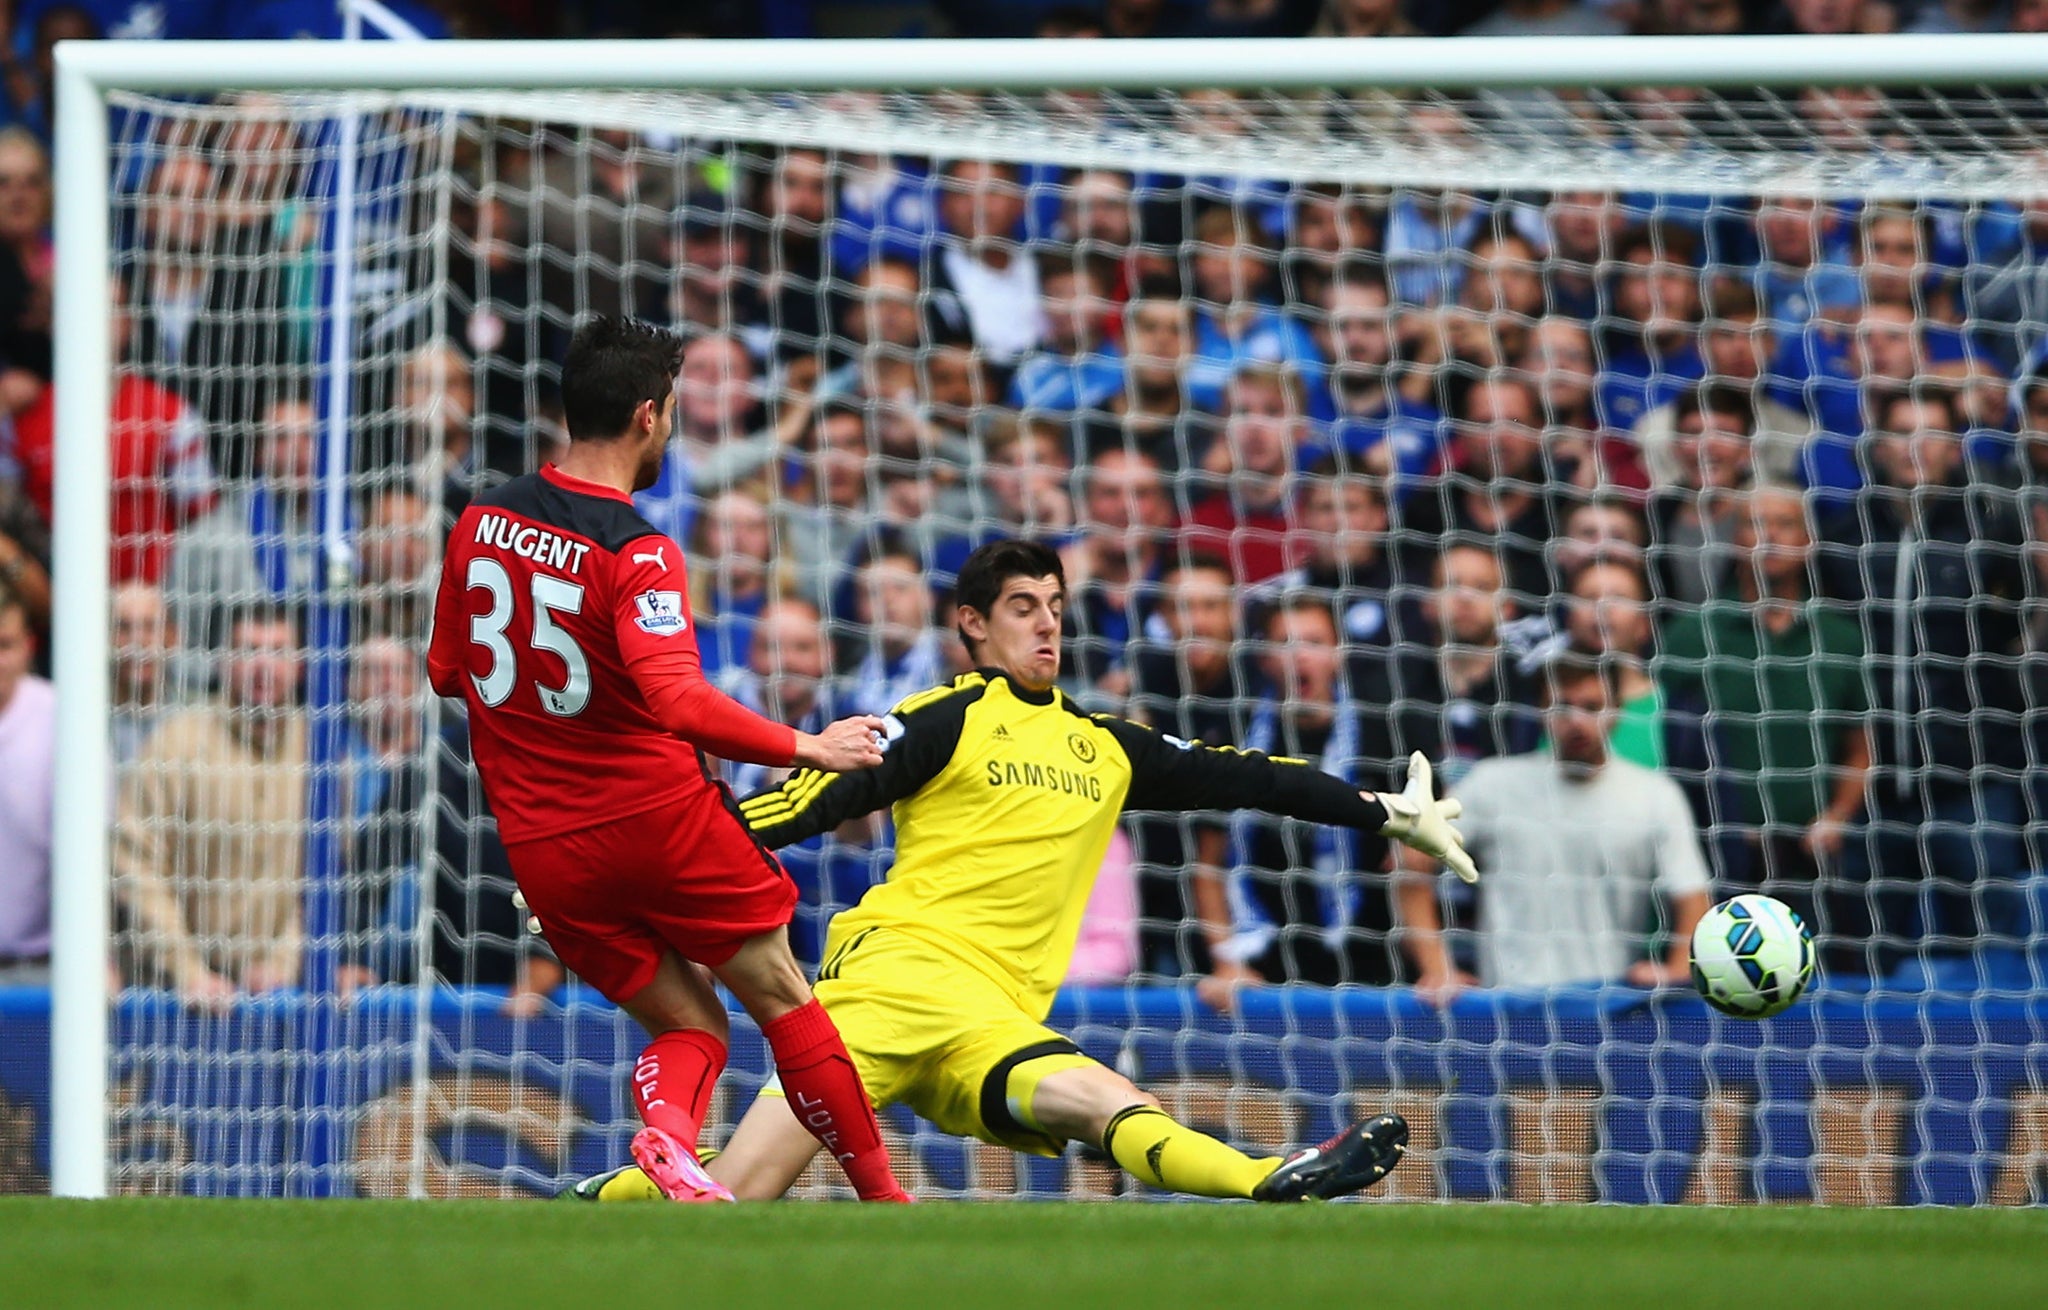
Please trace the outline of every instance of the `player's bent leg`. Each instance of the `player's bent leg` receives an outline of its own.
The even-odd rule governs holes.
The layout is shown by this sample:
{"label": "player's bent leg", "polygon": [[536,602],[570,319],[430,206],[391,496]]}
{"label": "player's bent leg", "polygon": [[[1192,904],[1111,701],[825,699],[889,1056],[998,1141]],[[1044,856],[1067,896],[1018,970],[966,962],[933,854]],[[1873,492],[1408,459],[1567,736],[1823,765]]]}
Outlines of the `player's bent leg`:
{"label": "player's bent leg", "polygon": [[646,1126],[631,1143],[634,1160],[653,1183],[671,1200],[732,1200],[731,1194],[705,1174],[695,1158],[697,1140],[727,1057],[729,1022],[704,970],[670,951],[663,954],[651,982],[621,1004],[654,1038],[636,1060],[632,1076],[636,1108]]}
{"label": "player's bent leg", "polygon": [[1113,1069],[1095,1063],[1057,1070],[1028,1087],[1030,1064],[1020,1065],[1010,1073],[1011,1105],[1029,1107],[1030,1117],[1048,1134],[1099,1144],[1119,1165],[1143,1183],[1191,1195],[1248,1199],[1281,1162],[1274,1158],[1254,1159],[1212,1137],[1178,1123],[1160,1109],[1156,1100]]}
{"label": "player's bent leg", "polygon": [[894,1177],[870,1100],[836,1027],[816,999],[788,947],[786,931],[780,928],[748,940],[715,972],[758,1023],[771,1050],[789,1107],[800,1124],[841,1166],[862,1200],[909,1201]]}
{"label": "player's bent leg", "polygon": [[760,1094],[742,1118],[724,1149],[707,1164],[707,1171],[740,1200],[773,1200],[784,1196],[798,1180],[821,1146],[796,1116],[781,1089],[772,1084]]}

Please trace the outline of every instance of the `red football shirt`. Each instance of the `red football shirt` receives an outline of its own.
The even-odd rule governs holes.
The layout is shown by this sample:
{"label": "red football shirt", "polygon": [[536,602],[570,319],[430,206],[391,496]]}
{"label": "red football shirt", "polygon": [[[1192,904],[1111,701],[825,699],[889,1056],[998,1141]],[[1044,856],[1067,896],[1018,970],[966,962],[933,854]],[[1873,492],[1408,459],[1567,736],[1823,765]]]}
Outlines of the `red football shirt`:
{"label": "red football shirt", "polygon": [[429,657],[430,680],[438,694],[466,699],[477,768],[506,842],[526,841],[603,823],[699,795],[714,785],[700,750],[739,762],[786,766],[794,760],[795,730],[758,716],[717,691],[702,676],[681,549],[638,515],[627,495],[547,467],[478,497],[455,524],[444,559]]}

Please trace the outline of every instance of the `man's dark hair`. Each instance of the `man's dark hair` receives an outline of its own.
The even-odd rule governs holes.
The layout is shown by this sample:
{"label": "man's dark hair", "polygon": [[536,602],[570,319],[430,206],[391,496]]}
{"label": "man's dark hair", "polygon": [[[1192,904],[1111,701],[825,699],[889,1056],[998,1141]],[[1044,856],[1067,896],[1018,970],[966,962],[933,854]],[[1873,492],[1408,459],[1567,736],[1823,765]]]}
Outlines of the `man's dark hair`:
{"label": "man's dark hair", "polygon": [[1219,574],[1234,586],[1236,580],[1234,572],[1229,562],[1221,555],[1211,551],[1195,550],[1168,564],[1160,575],[1162,579],[1178,573],[1205,571]]}
{"label": "man's dark hair", "polygon": [[270,601],[241,601],[221,605],[216,630],[229,646],[235,645],[241,629],[248,626],[259,627],[286,626],[292,631],[295,646],[303,644],[304,620],[298,607]]}
{"label": "man's dark hair", "polygon": [[1754,435],[1758,425],[1754,399],[1746,389],[1730,383],[1705,380],[1679,396],[1674,404],[1673,417],[1674,428],[1697,415],[1713,414],[1734,421],[1744,435]]}
{"label": "man's dark hair", "polygon": [[1892,410],[1901,403],[1930,406],[1940,409],[1945,416],[1945,432],[1962,435],[1967,428],[1957,395],[1951,386],[1910,386],[1884,390],[1873,397],[1872,412],[1881,431],[1892,432],[1889,421]]}
{"label": "man's dark hair", "polygon": [[1314,613],[1329,624],[1334,641],[1342,643],[1342,628],[1326,596],[1309,590],[1297,590],[1285,593],[1267,607],[1260,620],[1259,626],[1261,630],[1269,631],[1274,620],[1286,615],[1298,613]]}
{"label": "man's dark hair", "polygon": [[[1057,552],[1045,544],[1022,540],[1006,539],[989,542],[977,548],[962,565],[954,588],[956,604],[970,608],[985,617],[990,615],[1005,584],[1013,578],[1035,579],[1049,576],[1055,579],[1064,595],[1066,584],[1063,566]],[[958,634],[972,652],[972,643],[962,627]]]}
{"label": "man's dark hair", "polygon": [[680,366],[682,342],[674,333],[635,319],[601,315],[584,323],[573,335],[563,366],[560,387],[565,421],[571,440],[606,441],[622,435],[640,404],[651,401],[659,408],[673,389]]}
{"label": "man's dark hair", "polygon": [[1590,680],[1599,680],[1603,685],[1609,702],[1618,708],[1619,661],[1607,653],[1589,650],[1577,645],[1569,645],[1558,650],[1543,662],[1542,690],[1545,704],[1554,704],[1564,690]]}

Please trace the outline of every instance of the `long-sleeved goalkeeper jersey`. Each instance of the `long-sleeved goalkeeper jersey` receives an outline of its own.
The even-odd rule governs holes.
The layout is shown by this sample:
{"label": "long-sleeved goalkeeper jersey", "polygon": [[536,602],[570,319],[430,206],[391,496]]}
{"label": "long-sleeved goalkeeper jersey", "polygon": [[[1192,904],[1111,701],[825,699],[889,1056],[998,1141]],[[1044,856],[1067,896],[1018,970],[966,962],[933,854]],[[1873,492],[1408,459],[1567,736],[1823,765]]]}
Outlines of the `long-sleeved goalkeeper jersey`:
{"label": "long-sleeved goalkeeper jersey", "polygon": [[893,806],[897,857],[887,880],[833,920],[825,954],[863,929],[883,927],[912,936],[983,973],[1012,993],[1022,1010],[1043,1019],[1070,962],[1085,902],[1121,811],[1256,808],[1376,832],[1386,820],[1384,808],[1345,782],[1297,761],[1181,741],[1111,715],[1084,715],[1055,690],[1034,693],[995,670],[981,670],[904,700],[885,719],[888,741],[880,767],[842,775],[800,770],[779,788],[754,794],[740,804],[749,827],[771,848],[798,842],[886,806]]}

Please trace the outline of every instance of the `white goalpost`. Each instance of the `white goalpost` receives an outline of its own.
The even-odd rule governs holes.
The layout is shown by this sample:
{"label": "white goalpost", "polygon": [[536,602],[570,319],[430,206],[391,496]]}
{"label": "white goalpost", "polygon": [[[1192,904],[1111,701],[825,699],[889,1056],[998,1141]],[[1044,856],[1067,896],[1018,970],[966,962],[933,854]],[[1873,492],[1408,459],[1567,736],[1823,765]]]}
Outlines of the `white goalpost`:
{"label": "white goalpost", "polygon": [[[1920,282],[1949,296],[1955,356],[1894,380],[1990,394],[2040,368],[2037,321],[1993,323],[1967,294],[1996,271],[1975,234],[2048,196],[2048,37],[1994,36],[1084,42],[66,43],[57,47],[54,653],[59,702],[49,1080],[51,1190],[75,1198],[143,1188],[254,1195],[510,1195],[549,1191],[615,1149],[630,1111],[612,1070],[628,1050],[608,1006],[572,986],[530,1011],[479,999],[478,940],[527,973],[532,948],[484,923],[493,841],[422,690],[424,778],[386,770],[426,851],[376,883],[357,866],[377,739],[352,736],[375,638],[416,645],[426,622],[409,593],[443,500],[540,455],[554,344],[577,313],[678,302],[689,239],[771,247],[788,224],[758,203],[801,152],[835,195],[892,157],[1000,162],[1018,180],[1020,221],[1038,248],[1080,248],[1069,208],[1083,175],[1116,173],[1132,194],[1171,177],[1178,217],[1156,260],[1196,301],[1199,209],[1286,224],[1309,193],[1388,214],[1403,194],[1479,194],[1536,255],[1554,196],[1597,192],[1624,211],[1586,280],[1604,288],[1622,231],[1687,229],[1694,289],[1745,279],[1763,256],[1734,250],[1762,196],[1840,203],[1842,241],[1886,205],[1955,237],[1959,267],[1910,255]],[[2048,979],[2048,893],[2023,880],[1956,890],[1958,902],[2020,906],[1971,932],[1936,918],[1920,881],[1881,866],[1846,895],[1920,916],[1915,936],[1873,910],[1869,975],[1764,1026],[1721,1021],[1684,993],[1645,999],[1616,986],[1492,993],[1439,1013],[1399,987],[1252,991],[1227,1015],[1196,1002],[1186,926],[1142,903],[1128,978],[1076,987],[1053,1020],[1248,1141],[1300,1135],[1368,1095],[1420,1110],[1429,1179],[1404,1198],[2039,1200],[2048,1171],[2048,1049],[2038,1037]],[[303,492],[322,516],[301,550],[272,519],[242,518],[266,595],[190,596],[175,666],[203,685],[244,613],[294,610],[312,764],[275,775],[307,798],[291,811],[306,884],[287,893],[296,984],[203,1011],[180,1001],[162,934],[115,875],[145,845],[176,868],[176,895],[217,895],[225,838],[177,857],[178,815],[135,816],[139,796],[192,761],[112,758],[115,459],[105,439],[124,360],[110,304],[199,268],[191,341],[220,319],[220,357],[171,357],[164,374],[206,421],[248,506]],[[926,390],[934,353],[958,345],[978,370],[1012,365],[973,325],[902,347],[908,455],[873,434],[900,415],[861,370],[895,357],[846,338],[877,293],[848,265],[800,294],[765,255],[705,293],[726,308],[758,300],[761,331],[703,329],[746,344],[765,454],[750,474],[677,492],[695,575],[721,579],[723,515],[756,503],[849,675],[882,642],[853,577],[888,534],[941,573],[947,545],[1019,528],[984,485],[989,416],[1079,434],[1081,418],[974,390],[956,434]],[[156,236],[161,161],[182,149],[226,175],[287,178],[250,232],[301,236],[242,248]],[[899,1127],[905,1156],[933,1194],[1108,1193],[1085,1160],[1044,1177]],[[2030,644],[1955,653],[1930,642],[1886,669],[1924,681],[1949,658],[2008,670],[2021,703],[1954,707],[1977,747],[2038,732]],[[2031,852],[2033,757],[1964,771],[1979,808],[1956,829],[1986,863],[1990,829]],[[824,516],[831,416],[866,402],[871,417],[854,462],[875,523]],[[1384,614],[1426,612],[1435,542],[1396,515]],[[1524,365],[1459,357],[1447,338],[1409,374],[1437,401]],[[1283,639],[1245,631],[1226,695],[1241,726],[1254,717]],[[301,402],[317,428],[318,466],[293,473],[259,453],[277,406]],[[1142,644],[1185,637],[1130,609],[1075,641],[1118,667]],[[1702,108],[1668,136],[1630,110],[1625,88],[1699,88]],[[1814,408],[1814,440],[1827,444],[1832,375],[1772,376],[1754,382]],[[1337,628],[1393,668],[1435,642],[1389,619],[1391,638]],[[1289,376],[1333,369],[1323,304],[1274,308],[1324,355]],[[191,911],[193,958],[228,960],[242,931]],[[272,302],[206,300],[218,271],[280,282]],[[1911,88],[1861,119],[1801,91]],[[1712,809],[1700,840],[1768,844],[1742,814]],[[1090,450],[1078,435],[1057,493],[1076,509],[1087,494]],[[638,179],[613,213],[581,193],[609,167]],[[459,476],[410,444],[417,430],[457,432]],[[1188,524],[1205,468],[1197,451],[1165,497]],[[1186,881],[1139,845],[1133,878],[1156,891]],[[820,866],[884,868],[881,844],[824,851]],[[1134,713],[1141,697],[1112,675],[1077,692]],[[1568,593],[1520,598],[1568,641]],[[1977,962],[1977,992],[1930,980],[1950,954]],[[1889,809],[1868,838],[1938,849]],[[1583,325],[1602,366],[1616,325],[1604,298]],[[807,293],[815,348],[792,346],[786,308]],[[219,822],[254,844],[273,820],[244,808]],[[1765,710],[1707,711],[1708,732],[1742,727]],[[1403,113],[1455,114],[1456,130],[1422,134]],[[812,914],[843,906],[846,889],[823,875]],[[1717,549],[1709,528],[1649,560]],[[1989,779],[2022,798],[2012,811],[1983,809]],[[829,203],[819,244],[857,237]],[[1406,971],[1396,920],[1374,948]],[[1212,390],[1221,398],[1252,355],[1235,354]],[[1192,866],[1196,830],[1180,819],[1175,849]],[[589,235],[601,219],[627,234],[613,250]],[[2017,355],[1977,370],[1994,334]],[[342,1001],[339,980],[356,968],[375,979]],[[834,549],[805,555],[795,523]],[[1405,475],[1374,464],[1376,496]],[[1862,434],[1833,434],[1849,467]],[[734,1046],[743,1084],[761,1062]],[[882,218],[856,239],[884,249]]]}

